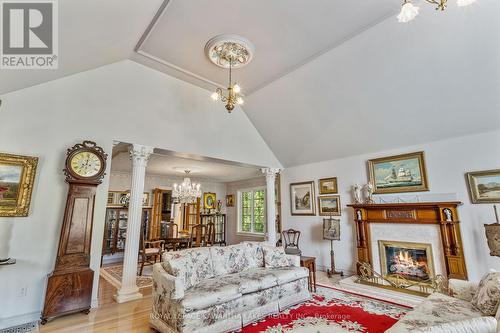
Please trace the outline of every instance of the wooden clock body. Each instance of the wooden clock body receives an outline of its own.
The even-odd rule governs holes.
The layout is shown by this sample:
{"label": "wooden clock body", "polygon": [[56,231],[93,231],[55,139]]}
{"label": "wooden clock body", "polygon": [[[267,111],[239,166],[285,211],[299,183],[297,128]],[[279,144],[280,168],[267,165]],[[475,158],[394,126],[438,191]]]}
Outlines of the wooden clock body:
{"label": "wooden clock body", "polygon": [[[81,144],[78,144],[68,150],[68,154],[64,171],[69,188],[55,267],[54,271],[49,275],[44,306],[41,317],[42,324],[46,323],[48,319],[75,312],[80,312],[88,313],[91,306],[91,301],[94,272],[90,268],[90,254],[93,218],[96,189],[101,182],[104,175],[105,165],[107,156],[101,148],[91,141],[85,141]],[[101,165],[98,173],[89,177],[83,177],[74,172],[71,166],[72,157],[83,151],[87,151],[99,157]]]}

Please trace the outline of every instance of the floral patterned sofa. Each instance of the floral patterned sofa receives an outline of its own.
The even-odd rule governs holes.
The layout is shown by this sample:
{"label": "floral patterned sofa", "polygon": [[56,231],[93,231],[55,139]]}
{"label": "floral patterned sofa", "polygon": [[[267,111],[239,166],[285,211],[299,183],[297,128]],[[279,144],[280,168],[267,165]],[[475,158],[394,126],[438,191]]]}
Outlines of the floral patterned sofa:
{"label": "floral patterned sofa", "polygon": [[500,310],[497,311],[496,317],[490,316],[486,316],[471,303],[478,287],[476,283],[461,280],[449,279],[449,287],[453,297],[435,292],[413,310],[411,311],[385,333],[421,333],[425,332],[434,333],[500,333],[500,330],[497,331],[497,321],[500,317]]}
{"label": "floral patterned sofa", "polygon": [[214,247],[191,249],[175,252],[167,252],[163,254],[163,261],[153,266],[153,306],[150,321],[151,327],[163,333],[183,332],[198,333],[206,332],[211,333],[234,331],[265,316],[276,313],[286,308],[312,298],[307,284],[308,270],[300,266],[299,256],[287,256],[282,248],[278,248],[255,242],[245,242],[240,244],[224,247]]}

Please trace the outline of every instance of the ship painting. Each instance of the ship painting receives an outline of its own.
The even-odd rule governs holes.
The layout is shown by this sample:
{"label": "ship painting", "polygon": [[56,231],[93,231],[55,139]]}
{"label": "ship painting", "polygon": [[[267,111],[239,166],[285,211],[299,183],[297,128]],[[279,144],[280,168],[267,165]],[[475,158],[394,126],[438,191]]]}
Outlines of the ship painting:
{"label": "ship painting", "polygon": [[428,188],[425,172],[425,167],[423,157],[423,152],[381,158],[368,161],[371,183],[375,185],[375,189],[374,194],[387,193],[399,193],[417,191],[426,191]]}

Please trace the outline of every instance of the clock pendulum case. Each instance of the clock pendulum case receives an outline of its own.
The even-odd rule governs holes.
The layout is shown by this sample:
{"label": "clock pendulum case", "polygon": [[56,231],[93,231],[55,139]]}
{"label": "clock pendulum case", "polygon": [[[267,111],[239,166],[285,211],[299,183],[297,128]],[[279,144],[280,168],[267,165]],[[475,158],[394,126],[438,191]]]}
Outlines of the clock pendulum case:
{"label": "clock pendulum case", "polygon": [[107,154],[93,142],[85,141],[68,149],[64,172],[69,187],[60,237],[57,256],[54,270],[48,277],[44,307],[41,317],[41,323],[45,324],[48,319],[75,312],[83,312],[88,314],[91,306],[92,289],[94,273],[90,268],[90,252],[96,188],[102,181],[105,174]]}

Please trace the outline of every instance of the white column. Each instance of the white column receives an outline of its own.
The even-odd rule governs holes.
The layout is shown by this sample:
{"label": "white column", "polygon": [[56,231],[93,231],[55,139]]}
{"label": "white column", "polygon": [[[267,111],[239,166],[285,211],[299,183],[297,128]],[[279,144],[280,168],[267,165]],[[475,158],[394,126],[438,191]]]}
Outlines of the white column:
{"label": "white column", "polygon": [[132,163],[132,181],[131,185],[126,238],[123,267],[122,284],[114,298],[118,303],[122,303],[141,298],[143,296],[139,291],[136,282],[138,259],[142,214],[142,203],[147,162],[154,149],[151,147],[134,144],[130,152]]}
{"label": "white column", "polygon": [[276,176],[280,171],[280,169],[274,168],[262,168],[261,171],[265,174],[266,178],[266,212],[267,218],[266,239],[269,244],[275,246],[277,240],[276,229],[276,199],[275,184]]}

